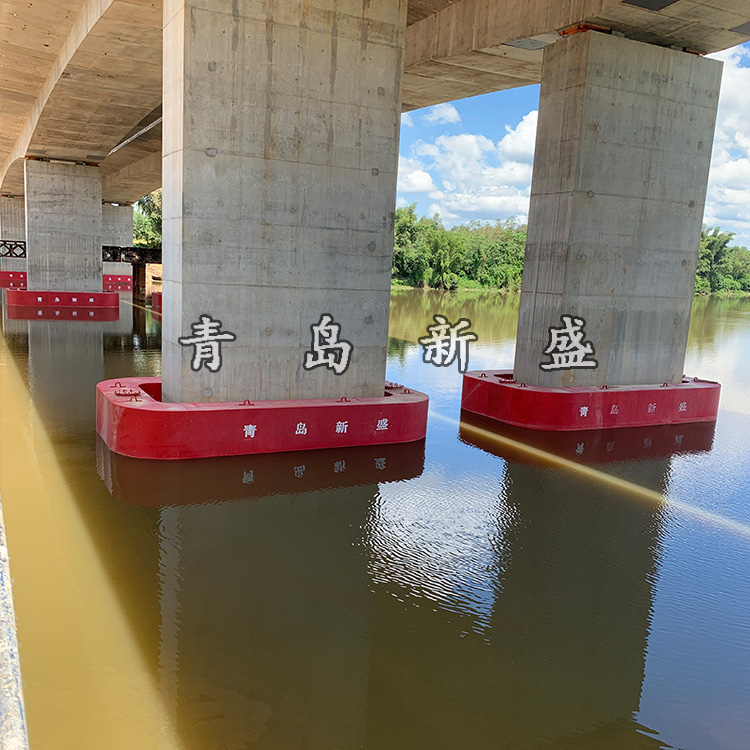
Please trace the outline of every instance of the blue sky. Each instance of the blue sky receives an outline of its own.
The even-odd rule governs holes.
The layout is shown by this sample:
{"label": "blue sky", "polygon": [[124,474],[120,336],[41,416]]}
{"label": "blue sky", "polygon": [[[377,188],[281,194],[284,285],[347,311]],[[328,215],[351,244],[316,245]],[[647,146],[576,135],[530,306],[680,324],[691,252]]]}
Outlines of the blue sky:
{"label": "blue sky", "polygon": [[[411,112],[402,116],[397,205],[401,206],[416,202],[419,215],[431,215],[438,212],[447,226],[475,219],[492,222],[514,216],[524,223],[527,217],[540,86],[536,85],[484,95]],[[724,62],[722,85],[704,221],[734,232],[736,243],[750,246],[750,78],[750,47],[749,43],[711,56]]]}

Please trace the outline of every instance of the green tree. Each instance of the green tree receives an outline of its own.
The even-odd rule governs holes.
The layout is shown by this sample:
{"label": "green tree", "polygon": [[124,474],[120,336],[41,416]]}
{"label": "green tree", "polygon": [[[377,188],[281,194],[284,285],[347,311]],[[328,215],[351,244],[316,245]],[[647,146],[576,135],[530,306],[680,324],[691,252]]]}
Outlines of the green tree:
{"label": "green tree", "polygon": [[161,188],[141,198],[135,205],[134,218],[134,239],[135,245],[140,246],[161,248],[162,244],[162,192]]}
{"label": "green tree", "polygon": [[[711,228],[704,226],[701,233],[699,256],[697,267],[697,277],[705,279],[711,292],[721,291],[726,285],[724,276],[726,269],[726,262],[729,251],[729,244],[735,235],[730,232],[722,232],[719,227]],[[705,288],[705,284],[699,284],[696,280],[696,290],[701,286]]]}
{"label": "green tree", "polygon": [[725,278],[730,277],[738,289],[746,292],[750,292],[750,251],[745,247],[735,247],[729,248],[724,264],[727,276]]}
{"label": "green tree", "polygon": [[462,238],[458,233],[445,231],[442,227],[438,228],[433,228],[429,235],[430,263],[431,272],[430,285],[439,289],[457,289],[459,282],[458,273],[461,269],[464,252],[464,244]]}

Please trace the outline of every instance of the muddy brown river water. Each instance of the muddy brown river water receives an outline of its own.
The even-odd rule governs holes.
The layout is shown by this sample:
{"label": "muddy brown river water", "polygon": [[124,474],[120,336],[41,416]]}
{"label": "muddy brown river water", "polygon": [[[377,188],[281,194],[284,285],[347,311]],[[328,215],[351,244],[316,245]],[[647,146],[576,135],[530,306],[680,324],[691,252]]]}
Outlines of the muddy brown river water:
{"label": "muddy brown river water", "polygon": [[418,343],[435,313],[469,318],[479,339],[470,349],[470,368],[512,368],[518,297],[476,292],[449,294],[403,290],[392,294],[388,378],[429,393],[432,411],[426,442],[374,451],[370,448],[170,463],[134,461],[112,454],[96,437],[94,387],[103,378],[160,374],[160,322],[122,297],[119,322],[9,321],[4,308],[0,347],[0,487],[10,555],[30,740],[33,750],[346,750],[633,749],[738,750],[749,746],[750,710],[750,300],[695,300],[685,372],[724,384],[717,424],[627,432],[605,439],[593,435],[545,440],[507,430],[497,440],[486,423],[461,425],[459,372],[423,363]]}

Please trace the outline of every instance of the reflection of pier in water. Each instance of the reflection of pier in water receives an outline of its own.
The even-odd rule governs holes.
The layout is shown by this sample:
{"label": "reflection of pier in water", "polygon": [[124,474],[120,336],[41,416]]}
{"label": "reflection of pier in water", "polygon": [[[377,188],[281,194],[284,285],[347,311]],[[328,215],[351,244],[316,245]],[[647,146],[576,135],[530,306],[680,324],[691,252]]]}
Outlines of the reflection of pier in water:
{"label": "reflection of pier in water", "polygon": [[372,596],[362,538],[377,492],[377,484],[337,490],[263,498],[248,502],[166,508],[160,510],[160,621],[159,681],[167,703],[171,705],[186,748],[244,747],[250,744],[266,749],[354,747],[363,746],[367,700]]}
{"label": "reflection of pier in water", "polygon": [[597,430],[559,431],[533,430],[516,427],[467,411],[462,411],[459,427],[459,436],[462,441],[498,456],[522,462],[537,461],[527,447],[582,464],[609,463],[670,456],[678,454],[708,452],[712,449],[716,422],[704,422]]}
{"label": "reflection of pier in water", "polygon": [[[495,530],[488,542],[491,553],[484,567],[453,579],[453,606],[440,609],[434,601],[419,600],[419,578],[406,585],[395,576],[375,589],[368,695],[368,748],[439,746],[447,748],[466,747],[645,748],[664,746],[636,721],[644,674],[654,586],[657,578],[663,507],[592,483],[587,477],[538,465],[520,450],[511,455],[487,438],[486,445],[504,459]],[[637,447],[616,449],[642,458],[608,465],[605,470],[661,493],[666,487],[675,433],[657,428],[648,435],[621,430],[615,440],[638,440]],[[713,425],[683,425],[680,450],[709,451],[713,435]],[[535,435],[548,452],[558,437],[557,454],[580,458],[576,436]],[[612,435],[588,435],[589,459],[595,454],[607,461]],[[380,577],[389,577],[390,551],[382,550]],[[440,726],[440,738],[430,735],[429,727]],[[525,431],[511,430],[514,441],[522,438]],[[375,627],[377,621],[390,623],[388,630]],[[461,439],[478,443],[467,430]],[[651,449],[658,455],[644,456],[639,452]],[[463,598],[474,606],[455,606]]]}
{"label": "reflection of pier in water", "polygon": [[[3,298],[3,335],[15,351],[26,348],[28,359],[28,383],[40,412],[49,424],[73,426],[78,425],[87,432],[95,422],[95,385],[108,377],[109,369],[116,368],[118,375],[123,376],[123,365],[129,368],[144,364],[138,357],[140,350],[160,354],[160,340],[157,327],[151,326],[140,335],[135,331],[136,316],[130,314],[131,307],[121,305],[119,319],[96,321],[81,319],[15,319],[7,315],[8,309]],[[152,375],[153,367],[139,367],[139,374]],[[130,293],[120,292],[121,302],[129,302],[132,297]],[[123,356],[119,359],[112,354],[120,351]]]}
{"label": "reflection of pier in water", "polygon": [[[250,502],[165,508],[160,511],[160,678],[191,748],[252,741],[265,749],[359,747],[375,750],[422,747],[536,747],[548,742],[559,748],[654,748],[662,746],[633,717],[638,712],[660,540],[662,508],[599,489],[578,476],[507,461],[503,469],[500,499],[484,582],[488,595],[488,619],[478,628],[472,609],[444,605],[421,593],[418,566],[409,571],[415,585],[405,586],[376,539],[386,510],[375,485],[258,498]],[[660,491],[664,489],[670,458],[662,457],[624,464],[629,479]]]}
{"label": "reflection of pier in water", "polygon": [[[335,460],[346,460],[346,473],[358,463],[320,451],[305,452],[303,477],[295,477],[296,455],[247,468],[247,457],[152,464],[99,453],[100,469],[122,503],[111,500],[90,459],[69,436],[84,428],[79,410],[92,410],[90,385],[75,368],[54,370],[63,354],[56,347],[73,346],[79,334],[60,327],[58,344],[51,344],[49,324],[31,321],[16,343],[26,336],[33,368],[48,373],[35,379],[35,394],[51,413],[60,437],[54,447],[75,491],[75,498],[162,701],[168,708],[185,750],[254,745],[262,750],[322,750],[336,747],[399,750],[418,748],[550,747],[581,750],[656,748],[662,745],[637,722],[654,587],[658,570],[663,508],[590,483],[585,477],[528,462],[520,452],[499,463],[498,500],[485,509],[486,535],[474,528],[453,530],[444,515],[430,518],[431,481],[445,482],[440,494],[451,497],[451,478],[429,473],[417,483],[387,485],[372,477],[399,479],[421,474],[423,454],[385,460],[391,475],[373,467],[353,474],[356,486],[336,485]],[[662,492],[671,460],[667,454],[606,464],[606,470]],[[429,592],[430,583],[443,572],[423,552],[431,544],[438,565],[446,560],[451,543],[459,550],[450,562],[459,568],[441,600]],[[101,368],[102,338],[117,335],[100,330],[79,356],[80,367]],[[701,435],[683,434],[681,450],[704,450],[711,444],[706,424]],[[394,519],[402,495],[423,491],[426,503],[407,503],[407,516]],[[570,442],[565,456],[590,461],[594,444],[586,443],[582,458]],[[277,494],[267,495],[261,476],[278,477]],[[473,493],[456,483],[455,502]],[[468,586],[481,604],[466,605]],[[667,435],[652,439],[651,447],[667,445]],[[144,507],[163,498],[171,507]],[[442,533],[435,545],[429,529]]]}

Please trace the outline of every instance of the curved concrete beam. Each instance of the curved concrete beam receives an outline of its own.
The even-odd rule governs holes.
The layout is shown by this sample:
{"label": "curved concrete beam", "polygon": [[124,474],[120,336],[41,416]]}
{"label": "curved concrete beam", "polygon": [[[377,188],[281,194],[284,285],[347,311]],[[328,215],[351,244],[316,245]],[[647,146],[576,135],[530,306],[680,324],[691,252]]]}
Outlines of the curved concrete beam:
{"label": "curved concrete beam", "polygon": [[[0,40],[5,44],[3,65],[11,71],[0,80],[0,130],[0,194],[23,194],[23,158],[28,155],[57,157],[101,164],[106,199],[117,202],[134,200],[162,183],[155,156],[161,154],[160,130],[108,157],[111,149],[136,128],[140,121],[161,104],[162,0],[53,0],[29,5],[21,0],[4,0],[0,5]],[[633,39],[659,45],[685,47],[703,53],[727,48],[750,39],[750,0],[700,0],[668,2],[641,0],[409,0],[402,107],[404,111],[541,81],[542,48],[558,39],[558,31],[582,23],[601,25]],[[17,109],[27,113],[23,128],[18,123]],[[28,103],[33,90],[39,92],[32,106]],[[664,5],[657,11],[638,6]]]}
{"label": "curved concrete beam", "polygon": [[2,72],[0,76],[0,167],[4,164],[21,132],[42,88],[52,71],[73,27],[87,0],[56,0],[52,2],[29,2],[25,0],[4,0],[0,4],[0,41]]}
{"label": "curved concrete beam", "polygon": [[102,197],[103,201],[118,203],[132,203],[162,186],[162,159],[161,148],[159,150],[104,177],[102,181]]}
{"label": "curved concrete beam", "polygon": [[0,194],[5,195],[22,196],[25,194],[24,183],[24,158],[19,158],[12,162],[7,168],[5,175],[0,184],[1,185]]}
{"label": "curved concrete beam", "polygon": [[149,114],[117,148],[101,163],[103,200],[120,203],[133,202],[161,186],[162,127],[161,116],[161,106]]}
{"label": "curved concrete beam", "polygon": [[17,171],[11,168],[16,161],[26,156],[58,158],[99,164],[132,128],[161,102],[161,58],[162,0],[89,0],[82,9],[49,73],[17,139],[0,170],[0,192],[18,192]]}

